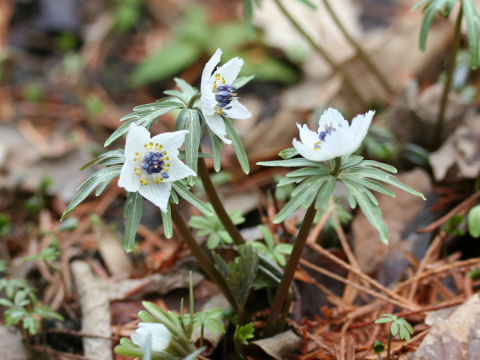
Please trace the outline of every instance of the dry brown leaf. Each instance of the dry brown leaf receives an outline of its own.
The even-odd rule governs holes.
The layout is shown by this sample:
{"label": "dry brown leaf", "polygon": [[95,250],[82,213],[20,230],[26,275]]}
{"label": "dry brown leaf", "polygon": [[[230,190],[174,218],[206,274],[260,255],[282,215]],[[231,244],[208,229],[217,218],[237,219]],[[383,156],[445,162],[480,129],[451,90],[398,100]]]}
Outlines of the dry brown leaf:
{"label": "dry brown leaf", "polygon": [[461,305],[446,319],[438,319],[434,324],[432,328],[419,347],[412,356],[412,360],[471,360],[480,358],[480,296],[477,294],[471,297]]}

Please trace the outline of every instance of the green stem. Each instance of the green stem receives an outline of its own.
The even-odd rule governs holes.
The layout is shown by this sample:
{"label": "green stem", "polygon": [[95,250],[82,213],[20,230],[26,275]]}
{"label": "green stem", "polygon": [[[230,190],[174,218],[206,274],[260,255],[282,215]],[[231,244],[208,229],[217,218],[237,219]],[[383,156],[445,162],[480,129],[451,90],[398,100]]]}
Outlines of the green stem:
{"label": "green stem", "polygon": [[199,263],[202,268],[207,274],[217,285],[232,307],[234,311],[238,313],[239,308],[229,286],[223,277],[213,265],[208,257],[197,242],[182,217],[175,204],[170,204],[171,208],[172,219],[185,242],[193,255]]}
{"label": "green stem", "polygon": [[338,177],[337,176],[341,167],[342,159],[341,157],[337,157],[336,159],[335,157],[335,166],[333,171],[332,174],[334,177]]}
{"label": "green stem", "polygon": [[461,26],[463,10],[463,6],[461,4],[460,10],[457,16],[455,28],[454,38],[452,48],[450,55],[449,64],[447,72],[447,77],[443,89],[440,105],[437,121],[435,134],[433,146],[436,148],[438,147],[440,143],[444,125],[444,121],[446,108],[448,101],[448,95],[450,91],[451,86],[456,63],[456,58],[459,47],[461,35]]}
{"label": "green stem", "polygon": [[301,26],[297,21],[288,11],[283,5],[280,0],[274,0],[274,1],[284,15],[290,22],[295,29],[299,32],[318,54],[327,62],[334,72],[338,73],[342,77],[345,82],[345,84],[363,107],[367,107],[367,103],[348,75],[341,67],[337,65],[333,59],[326,51],[326,50],[316,43],[312,38]]}
{"label": "green stem", "polygon": [[362,60],[366,66],[370,69],[378,81],[389,94],[393,95],[395,92],[385,77],[371,60],[358,43],[348,32],[344,26],[331,6],[328,0],[323,0],[324,5],[330,15],[336,24],[339,29],[347,40],[355,49],[358,55]]}
{"label": "green stem", "polygon": [[191,97],[191,98],[188,104],[187,103],[187,108],[192,109],[194,104],[197,99],[201,97],[201,93],[199,91],[198,93]]}
{"label": "green stem", "polygon": [[280,284],[275,294],[271,309],[265,325],[265,335],[269,336],[273,335],[276,322],[284,304],[289,291],[290,285],[292,281],[303,251],[304,247],[316,213],[316,210],[313,203],[311,204],[307,211],[300,229],[293,249],[287,264]]}
{"label": "green stem", "polygon": [[387,360],[390,360],[391,359],[390,355],[391,357],[391,345],[392,335],[390,331],[389,336],[387,348]]}
{"label": "green stem", "polygon": [[237,227],[234,225],[230,217],[224,207],[211,180],[207,167],[205,163],[204,159],[199,157],[198,160],[198,175],[200,176],[203,186],[208,197],[217,215],[230,236],[231,236],[233,240],[236,245],[240,245],[246,243]]}

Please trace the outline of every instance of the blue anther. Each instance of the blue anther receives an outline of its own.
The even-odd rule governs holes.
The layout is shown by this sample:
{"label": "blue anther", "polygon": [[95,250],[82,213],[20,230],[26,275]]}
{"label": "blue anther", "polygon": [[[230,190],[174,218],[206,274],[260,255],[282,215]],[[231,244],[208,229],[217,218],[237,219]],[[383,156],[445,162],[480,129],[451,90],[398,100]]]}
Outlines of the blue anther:
{"label": "blue anther", "polygon": [[159,152],[150,152],[144,156],[142,167],[148,174],[159,173],[163,171],[164,165],[163,157],[163,153]]}
{"label": "blue anther", "polygon": [[217,107],[227,110],[231,109],[230,103],[235,99],[237,94],[235,93],[236,89],[236,87],[232,85],[227,84],[218,85],[214,92],[215,94],[215,99],[217,102]]}

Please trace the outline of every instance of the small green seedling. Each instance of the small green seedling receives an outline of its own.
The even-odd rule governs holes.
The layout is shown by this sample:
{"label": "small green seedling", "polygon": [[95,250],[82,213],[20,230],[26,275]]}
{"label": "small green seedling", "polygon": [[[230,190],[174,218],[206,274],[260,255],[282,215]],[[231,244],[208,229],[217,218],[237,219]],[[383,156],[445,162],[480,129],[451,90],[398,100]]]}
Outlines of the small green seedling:
{"label": "small green seedling", "polygon": [[405,320],[395,315],[391,314],[382,314],[380,318],[374,322],[377,324],[386,323],[391,323],[390,328],[390,332],[388,341],[387,354],[387,360],[390,360],[391,344],[391,339],[399,333],[400,339],[404,340],[408,342],[411,338],[411,336],[414,332],[413,327]]}

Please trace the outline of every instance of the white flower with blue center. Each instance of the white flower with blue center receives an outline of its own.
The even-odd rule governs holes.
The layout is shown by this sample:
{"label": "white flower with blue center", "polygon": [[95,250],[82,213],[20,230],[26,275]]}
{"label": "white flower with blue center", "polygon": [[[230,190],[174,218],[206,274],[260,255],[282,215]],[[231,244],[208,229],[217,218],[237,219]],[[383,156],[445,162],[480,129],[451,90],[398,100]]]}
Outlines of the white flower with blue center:
{"label": "white flower with blue center", "polygon": [[365,114],[354,117],[350,125],[336,109],[328,108],[320,118],[317,132],[312,131],[305,125],[296,124],[299,129],[300,141],[293,139],[293,145],[300,155],[309,160],[314,161],[324,161],[352,153],[359,147],[366,135],[375,111],[369,111]]}
{"label": "white flower with blue center", "polygon": [[214,71],[221,58],[222,51],[218,48],[215,53],[207,63],[204,68],[201,81],[201,109],[208,127],[225,143],[229,144],[232,142],[225,138],[226,130],[222,116],[237,119],[244,119],[251,116],[249,110],[242,104],[238,100],[236,88],[233,84],[239,73],[244,63],[242,59],[235,57]]}
{"label": "white flower with blue center", "polygon": [[171,339],[172,335],[165,325],[157,323],[145,323],[141,322],[136,330],[134,334],[131,335],[131,339],[133,343],[139,346],[143,349],[145,345],[148,334],[151,334],[151,350],[154,352],[158,352],[163,351],[169,346]]}
{"label": "white flower with blue center", "polygon": [[173,182],[191,176],[196,176],[195,172],[178,159],[178,149],[183,144],[187,130],[163,133],[150,138],[150,133],[146,128],[132,124],[129,129],[126,140],[125,153],[125,162],[121,170],[118,185],[125,188],[129,192],[138,192],[144,197],[160,208],[162,212],[166,212]]}

